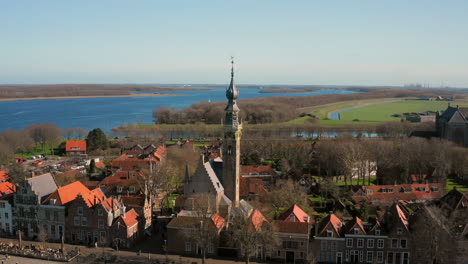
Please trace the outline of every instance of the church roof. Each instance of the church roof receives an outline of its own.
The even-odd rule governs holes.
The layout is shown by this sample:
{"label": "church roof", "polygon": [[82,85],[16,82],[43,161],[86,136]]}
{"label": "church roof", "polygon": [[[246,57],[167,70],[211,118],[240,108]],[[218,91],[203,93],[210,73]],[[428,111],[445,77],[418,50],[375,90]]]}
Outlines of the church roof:
{"label": "church roof", "polygon": [[440,117],[448,121],[449,122],[467,122],[468,112],[468,107],[454,107],[448,106],[448,108],[444,111]]}
{"label": "church roof", "polygon": [[215,190],[216,190],[216,193],[219,193],[224,191],[224,188],[220,182],[209,162],[205,162],[203,165]]}

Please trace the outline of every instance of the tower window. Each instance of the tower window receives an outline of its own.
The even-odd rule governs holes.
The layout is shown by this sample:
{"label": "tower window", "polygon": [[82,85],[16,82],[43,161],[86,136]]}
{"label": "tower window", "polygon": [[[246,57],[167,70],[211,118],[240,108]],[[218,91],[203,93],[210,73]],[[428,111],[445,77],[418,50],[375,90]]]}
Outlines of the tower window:
{"label": "tower window", "polygon": [[228,146],[227,153],[228,155],[232,155],[232,146]]}

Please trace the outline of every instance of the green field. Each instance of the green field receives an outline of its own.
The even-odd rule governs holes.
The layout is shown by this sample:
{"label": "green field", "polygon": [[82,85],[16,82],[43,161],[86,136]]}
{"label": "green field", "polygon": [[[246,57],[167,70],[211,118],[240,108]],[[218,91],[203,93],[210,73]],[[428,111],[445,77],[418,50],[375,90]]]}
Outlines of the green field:
{"label": "green field", "polygon": [[[369,124],[388,121],[396,121],[401,119],[401,117],[392,117],[393,114],[402,114],[408,112],[419,112],[445,110],[449,102],[445,101],[407,100],[396,98],[379,98],[381,99],[358,100],[329,104],[311,108],[303,108],[298,110],[308,112],[318,117],[320,124],[325,125],[332,126],[352,124]],[[349,110],[341,113],[340,116],[341,120],[333,120],[329,119],[330,113],[354,107],[363,106],[358,108]],[[468,106],[468,100],[451,101],[451,105]],[[289,121],[291,123],[298,123],[305,122],[310,118],[306,116]],[[356,119],[360,121],[352,121]],[[389,101],[396,101],[394,102],[387,102]]]}
{"label": "green field", "polygon": [[[407,100],[398,102],[382,103],[369,105],[340,113],[340,119],[344,121],[351,121],[355,119],[366,122],[380,122],[385,121],[400,120],[402,117],[392,117],[393,114],[402,114],[408,112],[414,112],[419,113],[429,111],[433,111],[446,110],[448,102],[444,101],[435,101],[413,100]],[[452,101],[452,105],[459,104],[463,106],[468,105],[465,101]]]}

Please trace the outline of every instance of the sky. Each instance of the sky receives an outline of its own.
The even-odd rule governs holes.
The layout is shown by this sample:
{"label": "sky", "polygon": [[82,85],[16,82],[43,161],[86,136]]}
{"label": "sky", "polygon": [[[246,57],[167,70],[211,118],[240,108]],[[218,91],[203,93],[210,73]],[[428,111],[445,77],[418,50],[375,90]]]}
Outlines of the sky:
{"label": "sky", "polygon": [[0,84],[97,83],[225,83],[229,82],[230,56],[235,56],[236,82],[242,84],[304,84],[327,85],[402,85],[408,83],[422,83],[437,86],[468,87],[468,0],[404,0],[314,1],[236,0],[153,1],[87,0],[74,1],[52,0],[0,0]]}

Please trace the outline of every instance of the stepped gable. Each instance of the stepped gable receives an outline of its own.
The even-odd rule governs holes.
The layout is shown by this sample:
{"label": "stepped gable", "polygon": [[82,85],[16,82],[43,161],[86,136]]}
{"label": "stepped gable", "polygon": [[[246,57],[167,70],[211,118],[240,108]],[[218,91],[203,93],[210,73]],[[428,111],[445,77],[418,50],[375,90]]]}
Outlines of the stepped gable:
{"label": "stepped gable", "polygon": [[90,208],[98,204],[106,198],[104,194],[101,189],[97,188],[95,189],[85,193],[80,194],[80,195],[85,202],[88,207]]}
{"label": "stepped gable", "polygon": [[295,222],[309,223],[311,219],[309,215],[304,211],[296,204],[295,204],[291,207],[280,216],[279,219],[284,221]]}
{"label": "stepped gable", "polygon": [[87,187],[80,182],[78,180],[74,182],[59,188],[54,192],[50,195],[48,197],[43,203],[44,204],[48,204],[51,200],[55,200],[55,205],[61,206],[66,204],[74,200],[80,194],[86,193],[90,191]]}

